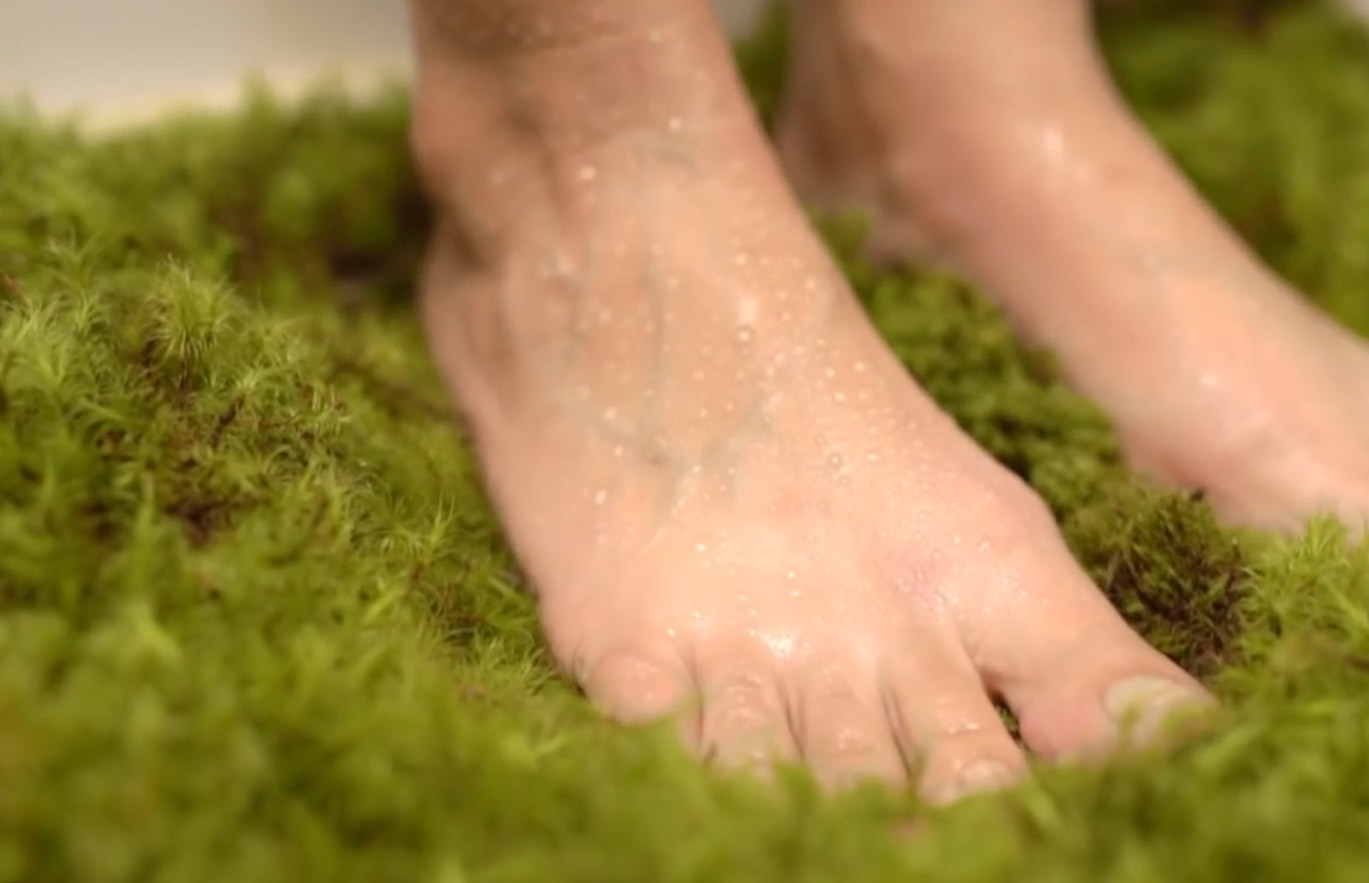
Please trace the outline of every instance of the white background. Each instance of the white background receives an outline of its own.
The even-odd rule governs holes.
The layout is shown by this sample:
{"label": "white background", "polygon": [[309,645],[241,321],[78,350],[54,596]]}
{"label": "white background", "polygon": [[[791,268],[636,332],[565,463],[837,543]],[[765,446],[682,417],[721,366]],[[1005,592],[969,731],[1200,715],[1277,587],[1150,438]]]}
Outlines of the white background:
{"label": "white background", "polygon": [[[377,74],[407,70],[407,31],[404,0],[0,0],[0,101],[24,94],[45,110],[90,108],[92,121],[141,117],[178,102],[220,103],[234,99],[246,74],[263,73],[288,90],[329,71],[359,82],[373,81]],[[713,0],[734,34],[752,22],[765,0]]]}

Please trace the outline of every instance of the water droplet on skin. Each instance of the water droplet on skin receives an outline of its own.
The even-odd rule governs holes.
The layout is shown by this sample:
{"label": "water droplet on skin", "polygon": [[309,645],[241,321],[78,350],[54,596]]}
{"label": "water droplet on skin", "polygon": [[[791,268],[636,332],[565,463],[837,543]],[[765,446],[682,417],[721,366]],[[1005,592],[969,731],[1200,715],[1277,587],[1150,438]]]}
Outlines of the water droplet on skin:
{"label": "water droplet on skin", "polygon": [[786,574],[786,580],[792,581],[796,579],[797,575],[796,571],[792,570],[788,570]]}
{"label": "water droplet on skin", "polygon": [[706,553],[708,548],[706,543],[697,543],[695,548],[697,553]]}
{"label": "water droplet on skin", "polygon": [[804,284],[805,289],[811,292],[817,289],[818,285],[816,277],[809,276],[805,278]]}
{"label": "water droplet on skin", "polygon": [[734,256],[734,263],[739,266],[745,266],[749,261],[749,256],[744,253],[740,253]]}
{"label": "water droplet on skin", "polygon": [[796,588],[789,590],[789,597],[793,599],[797,599],[801,598],[803,594],[801,589]]}
{"label": "water droplet on skin", "polygon": [[866,363],[862,361],[856,361],[853,365],[853,370],[857,373],[865,373],[867,369]]}
{"label": "water droplet on skin", "polygon": [[754,339],[755,331],[752,326],[743,324],[737,328],[737,338],[738,342],[744,345],[749,343]]}
{"label": "water droplet on skin", "polygon": [[845,461],[842,455],[838,453],[833,453],[828,456],[827,461],[828,466],[835,471],[841,470],[845,464]]}
{"label": "water droplet on skin", "polygon": [[837,391],[834,396],[835,401],[840,403],[846,401],[846,394],[843,392]]}
{"label": "water droplet on skin", "polygon": [[691,378],[696,382],[704,380],[705,376],[704,372],[700,370],[696,370],[691,373]]}
{"label": "water droplet on skin", "polygon": [[597,169],[591,165],[584,165],[579,170],[579,179],[585,182],[592,182],[597,176]]}
{"label": "water droplet on skin", "polygon": [[836,375],[835,369],[829,366],[824,372],[824,376],[829,379],[834,379]]}
{"label": "water droplet on skin", "polygon": [[679,133],[683,128],[683,121],[678,117],[672,117],[668,122],[668,129],[673,133]]}
{"label": "water droplet on skin", "polygon": [[792,635],[772,635],[766,642],[770,647],[773,654],[777,657],[782,659],[791,655],[794,650],[795,640]]}
{"label": "water droplet on skin", "polygon": [[1052,126],[1044,128],[1041,134],[1041,144],[1043,151],[1050,160],[1058,163],[1065,153],[1064,137],[1060,130]]}
{"label": "water droplet on skin", "polygon": [[613,453],[614,459],[620,459],[625,455],[624,446],[620,445],[614,446]]}
{"label": "water droplet on skin", "polygon": [[609,407],[604,409],[603,414],[603,419],[607,421],[612,421],[618,416],[618,410],[614,407]]}
{"label": "water droplet on skin", "polygon": [[607,492],[605,489],[601,489],[595,494],[594,501],[596,505],[602,505],[605,503],[607,496]]}

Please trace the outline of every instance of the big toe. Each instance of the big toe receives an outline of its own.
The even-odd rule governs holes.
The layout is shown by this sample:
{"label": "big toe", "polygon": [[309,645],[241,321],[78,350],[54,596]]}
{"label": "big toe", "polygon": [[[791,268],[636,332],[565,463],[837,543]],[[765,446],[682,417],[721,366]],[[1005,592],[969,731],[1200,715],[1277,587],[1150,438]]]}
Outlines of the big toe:
{"label": "big toe", "polygon": [[1049,603],[1034,606],[1028,615],[1012,616],[1011,634],[1004,628],[985,644],[978,663],[989,687],[1003,698],[1018,717],[1023,740],[1035,753],[1049,759],[1079,759],[1161,744],[1178,735],[1184,722],[1190,722],[1215,703],[1207,691],[1173,662],[1143,641],[1081,574],[1068,591],[1051,591]]}

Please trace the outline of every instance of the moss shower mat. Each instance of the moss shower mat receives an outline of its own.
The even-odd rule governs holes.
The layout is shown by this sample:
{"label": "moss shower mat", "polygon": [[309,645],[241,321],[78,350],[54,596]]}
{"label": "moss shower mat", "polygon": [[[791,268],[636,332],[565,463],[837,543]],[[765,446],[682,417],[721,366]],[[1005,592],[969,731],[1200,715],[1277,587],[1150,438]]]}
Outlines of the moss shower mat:
{"label": "moss shower mat", "polygon": [[[896,352],[965,428],[1046,496],[1080,559],[1148,638],[1213,684],[1230,709],[1216,731],[1168,756],[1144,756],[1100,770],[1047,770],[1025,788],[933,813],[873,788],[826,800],[798,773],[768,787],[702,772],[659,730],[622,730],[600,721],[554,671],[423,346],[408,297],[427,219],[405,156],[406,103],[399,92],[361,103],[322,91],[288,107],[257,93],[231,118],[171,118],[150,128],[95,139],[13,107],[0,115],[0,881],[593,881],[934,880],[938,881],[1363,880],[1369,866],[1369,564],[1364,547],[1327,522],[1292,540],[1226,531],[1195,498],[1146,490],[1123,470],[1107,423],[1058,381],[1048,360],[1018,348],[998,314],[964,286],[927,272],[881,275],[849,258],[848,236],[832,226],[828,238]],[[1149,3],[1113,7],[1102,23],[1108,54],[1130,98],[1200,187],[1272,264],[1343,322],[1369,333],[1369,38],[1319,4]],[[773,102],[779,60],[774,30],[743,51],[744,67],[763,111]]]}

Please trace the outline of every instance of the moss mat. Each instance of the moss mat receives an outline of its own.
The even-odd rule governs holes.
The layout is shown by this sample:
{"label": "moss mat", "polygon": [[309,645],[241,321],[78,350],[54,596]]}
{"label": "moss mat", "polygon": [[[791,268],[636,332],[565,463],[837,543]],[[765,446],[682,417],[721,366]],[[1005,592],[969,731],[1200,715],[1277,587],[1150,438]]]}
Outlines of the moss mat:
{"label": "moss mat", "polygon": [[[1363,880],[1369,860],[1369,574],[1366,554],[1326,523],[1291,541],[1225,532],[1199,500],[1144,490],[1121,467],[1107,423],[1055,379],[1049,361],[1018,349],[998,315],[965,287],[927,273],[885,276],[846,260],[852,279],[898,353],[965,427],[1048,498],[1077,554],[1146,636],[1211,682],[1230,708],[1214,733],[1168,757],[1143,757],[1101,770],[1049,770],[1018,791],[934,813],[874,788],[826,800],[798,773],[768,787],[704,773],[661,732],[605,725],[554,672],[423,347],[408,296],[426,221],[405,156],[406,102],[396,93],[359,106],[322,91],[298,107],[257,95],[229,120],[185,118],[95,142],[15,108],[0,115],[0,881],[74,881],[853,880]],[[1344,322],[1369,333],[1369,38],[1317,4],[1137,2],[1111,10],[1102,23],[1109,56],[1129,96],[1198,184],[1268,260]],[[744,50],[745,68],[763,108],[773,99],[778,58],[773,32]]]}

